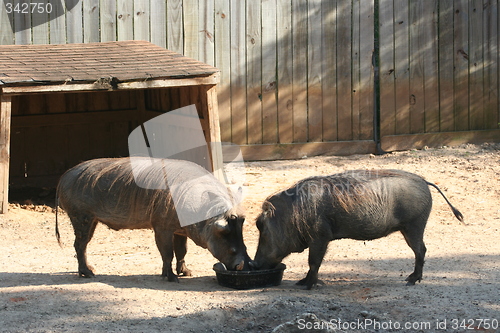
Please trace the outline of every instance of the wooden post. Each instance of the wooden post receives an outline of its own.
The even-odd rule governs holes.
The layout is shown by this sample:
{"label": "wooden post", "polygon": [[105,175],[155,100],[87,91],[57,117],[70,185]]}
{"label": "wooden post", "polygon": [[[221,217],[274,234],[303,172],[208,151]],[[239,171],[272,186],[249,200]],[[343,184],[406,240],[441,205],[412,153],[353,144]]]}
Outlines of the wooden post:
{"label": "wooden post", "polygon": [[6,96],[0,93],[0,214],[5,214],[8,210],[8,195],[9,173],[10,147],[10,137],[11,115],[11,96]]}
{"label": "wooden post", "polygon": [[216,86],[211,86],[207,91],[206,95],[207,101],[207,109],[209,129],[210,135],[209,133],[210,140],[209,144],[212,161],[214,176],[224,183],[225,179],[223,169],[223,159],[221,143],[220,128],[218,109],[217,91]]}

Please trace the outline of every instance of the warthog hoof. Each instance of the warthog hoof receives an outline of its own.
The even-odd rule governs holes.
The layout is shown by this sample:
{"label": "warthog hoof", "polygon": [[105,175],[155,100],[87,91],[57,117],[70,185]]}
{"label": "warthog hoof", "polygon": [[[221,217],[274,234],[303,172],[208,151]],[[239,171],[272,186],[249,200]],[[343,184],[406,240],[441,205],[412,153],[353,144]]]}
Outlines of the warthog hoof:
{"label": "warthog hoof", "polygon": [[306,286],[306,290],[310,290],[313,287],[319,284],[322,285],[324,284],[321,280],[317,279],[314,281],[308,281],[308,280],[307,276],[306,278],[300,280],[295,284],[301,286]]}
{"label": "warthog hoof", "polygon": [[178,262],[176,266],[176,271],[178,275],[187,276],[192,276],[192,271],[188,269],[184,261],[180,262]]}
{"label": "warthog hoof", "polygon": [[93,273],[93,269],[91,267],[87,268],[79,269],[78,273],[80,277],[86,278],[90,278],[95,277],[95,274]]}
{"label": "warthog hoof", "polygon": [[168,282],[179,282],[178,276],[173,273],[174,272],[170,272],[167,274],[162,274],[163,279],[167,279]]}
{"label": "warthog hoof", "polygon": [[421,275],[419,278],[416,273],[412,273],[404,280],[407,281],[407,284],[405,285],[410,286],[415,285],[416,281],[421,282],[422,278]]}

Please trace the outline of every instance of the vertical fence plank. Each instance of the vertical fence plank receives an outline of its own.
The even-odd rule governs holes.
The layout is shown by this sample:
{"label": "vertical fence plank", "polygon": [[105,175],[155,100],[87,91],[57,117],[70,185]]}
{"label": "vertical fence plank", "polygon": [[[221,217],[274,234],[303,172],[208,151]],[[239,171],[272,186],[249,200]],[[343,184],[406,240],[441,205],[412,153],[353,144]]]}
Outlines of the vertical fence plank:
{"label": "vertical fence plank", "polygon": [[278,143],[278,123],[277,96],[277,64],[276,60],[277,54],[277,0],[264,0],[262,3],[262,90],[262,115],[263,137],[263,143]]}
{"label": "vertical fence plank", "polygon": [[395,43],[394,54],[395,52],[395,62],[396,104],[396,134],[405,134],[410,133],[410,112],[409,107],[410,95],[409,72],[409,30],[408,3],[404,1],[394,1],[394,25],[395,29],[394,33]]}
{"label": "vertical fence plank", "polygon": [[351,69],[352,49],[351,29],[352,19],[352,3],[349,1],[339,1],[337,4],[337,68],[338,120],[338,140],[343,141],[352,140],[353,136],[352,129],[352,73]]}
{"label": "vertical fence plank", "polygon": [[65,7],[58,5],[60,2],[60,0],[48,0],[52,5],[52,11],[49,15],[49,27],[50,29],[49,34],[50,44],[66,44],[66,28],[65,11]]}
{"label": "vertical fence plank", "polygon": [[352,43],[351,60],[352,82],[351,89],[352,111],[352,139],[355,140],[359,139],[360,133],[360,112],[359,96],[361,83],[359,74],[360,72],[360,24],[361,26],[360,17],[360,2],[357,0],[352,0],[352,12],[351,35]]}
{"label": "vertical fence plank", "polygon": [[247,133],[246,112],[247,108],[246,93],[246,56],[245,49],[246,33],[245,29],[246,25],[245,2],[237,2],[231,1],[230,12],[230,30],[231,34],[230,38],[231,42],[230,54],[231,60],[231,100],[232,142],[238,144],[247,144]]}
{"label": "vertical fence plank", "polygon": [[134,40],[141,40],[150,41],[150,13],[149,0],[134,0],[134,24],[133,22],[134,28]]}
{"label": "vertical fence plank", "polygon": [[391,135],[396,134],[396,123],[395,119],[396,113],[396,109],[395,69],[394,49],[395,45],[394,36],[394,9],[392,0],[380,0],[379,5],[379,27],[380,77],[380,136]]}
{"label": "vertical fence plank", "polygon": [[182,7],[182,0],[169,0],[167,3],[167,49],[183,54],[183,43],[184,45],[183,36],[183,30]]}
{"label": "vertical fence plank", "polygon": [[9,45],[14,44],[14,33],[9,20],[5,5],[4,4],[6,0],[0,0],[0,45]]}
{"label": "vertical fence plank", "polygon": [[322,2],[322,39],[321,43],[324,45],[321,64],[323,73],[322,82],[322,90],[323,96],[322,105],[323,115],[322,113],[323,141],[337,141],[337,91],[336,78],[337,74],[336,55],[337,42],[336,37],[337,11],[337,0],[331,0]]}
{"label": "vertical fence plank", "polygon": [[49,21],[48,23],[49,16],[48,12],[43,14],[32,15],[32,34],[33,44],[49,44]]}
{"label": "vertical fence plank", "polygon": [[214,40],[215,46],[215,66],[221,71],[220,80],[218,87],[218,97],[219,104],[221,140],[224,142],[231,142],[231,93],[230,89],[231,83],[231,75],[230,50],[231,46],[230,41],[230,0],[215,0]]}
{"label": "vertical fence plank", "polygon": [[199,26],[199,21],[198,17],[202,14],[199,10],[199,5],[198,0],[183,0],[183,7],[182,5],[183,12],[184,48],[184,55],[191,58],[198,59],[199,44],[199,37],[198,37],[200,29]]}
{"label": "vertical fence plank", "polygon": [[360,3],[359,23],[360,21],[359,36],[359,78],[360,82],[357,96],[359,99],[359,135],[358,140],[367,140],[374,139],[373,127],[374,123],[374,72],[373,68],[374,44],[374,0],[362,0]]}
{"label": "vertical fence plank", "polygon": [[439,131],[451,131],[455,129],[454,120],[454,34],[453,30],[454,12],[454,0],[440,0],[439,3],[439,59],[439,70],[438,74],[439,82],[439,112],[440,120]]}
{"label": "vertical fence plank", "polygon": [[486,129],[492,129],[499,128],[499,98],[498,94],[499,84],[499,73],[498,58],[499,54],[498,39],[498,0],[486,0],[483,15],[484,29],[483,27],[484,39],[484,60],[485,62],[483,88],[484,97],[484,121]]}
{"label": "vertical fence plank", "polygon": [[15,33],[15,44],[20,45],[32,44],[32,29],[28,29],[20,30],[24,27],[31,26],[31,16],[29,15],[15,15],[14,21]]}
{"label": "vertical fence plank", "polygon": [[289,143],[293,142],[293,101],[292,78],[292,69],[293,59],[291,50],[292,46],[292,19],[291,21],[292,11],[291,2],[288,0],[277,0],[277,62],[278,90],[277,95],[278,101],[278,121],[279,143]]}
{"label": "vertical fence plank", "polygon": [[134,16],[133,11],[134,13],[133,3],[129,0],[117,0],[117,40],[121,41],[122,40],[130,40],[134,39],[133,20]]}
{"label": "vertical fence plank", "polygon": [[299,0],[292,0],[292,33],[293,71],[292,70],[293,85],[293,142],[307,142],[307,52],[308,48],[307,41],[307,24],[308,20],[307,13],[307,2]]}
{"label": "vertical fence plank", "polygon": [[454,19],[454,108],[455,130],[469,130],[469,116],[468,112],[469,98],[469,55],[468,24],[469,20],[468,11],[468,0],[455,0],[454,5],[455,12]]}
{"label": "vertical fence plank", "polygon": [[307,89],[308,99],[308,142],[319,142],[323,141],[322,128],[322,121],[323,115],[322,104],[322,76],[323,76],[321,63],[322,51],[323,48],[321,32],[322,34],[322,0],[309,0],[308,5],[308,71]]}
{"label": "vertical fence plank", "polygon": [[[423,13],[423,7],[424,5],[422,1],[409,2],[408,18],[409,34],[409,96],[409,133],[424,133],[424,127],[425,98],[424,94],[424,54],[426,45],[424,39],[423,28],[425,24]],[[430,5],[427,2],[425,6]]]}
{"label": "vertical fence plank", "polygon": [[483,34],[482,30],[483,26],[483,0],[469,0],[469,50],[470,48],[469,57],[469,122],[471,131],[472,130],[484,129],[483,116],[484,107],[483,102],[483,69],[484,65],[483,52]]}
{"label": "vertical fence plank", "polygon": [[424,4],[423,8],[422,19],[423,49],[424,51],[422,55],[424,66],[424,82],[425,128],[425,132],[439,132],[439,87],[438,74],[439,74],[438,65],[438,0],[434,0]]}
{"label": "vertical fence plank", "polygon": [[66,15],[66,37],[67,43],[83,43],[83,34],[82,30],[83,22],[83,12],[82,3],[80,0],[71,10],[67,10]]}
{"label": "vertical fence plank", "polygon": [[101,42],[106,42],[113,41],[117,40],[116,30],[117,24],[117,14],[116,1],[100,0],[100,34]]}
{"label": "vertical fence plank", "polygon": [[151,1],[150,6],[150,41],[154,44],[166,48],[167,42],[167,33],[166,10],[166,1]]}
{"label": "vertical fence plank", "polygon": [[208,64],[214,66],[215,62],[214,57],[214,12],[214,0],[203,0],[199,2],[199,9],[198,18],[199,24],[198,39],[198,60]]}
{"label": "vertical fence plank", "polygon": [[86,0],[82,1],[83,5],[83,43],[95,42],[99,42],[100,36],[100,14],[99,0]]}
{"label": "vertical fence plank", "polygon": [[247,81],[246,88],[247,110],[247,122],[248,144],[257,144],[262,143],[262,74],[261,70],[262,60],[261,56],[262,46],[262,36],[261,14],[260,1],[248,1],[246,7],[246,65]]}

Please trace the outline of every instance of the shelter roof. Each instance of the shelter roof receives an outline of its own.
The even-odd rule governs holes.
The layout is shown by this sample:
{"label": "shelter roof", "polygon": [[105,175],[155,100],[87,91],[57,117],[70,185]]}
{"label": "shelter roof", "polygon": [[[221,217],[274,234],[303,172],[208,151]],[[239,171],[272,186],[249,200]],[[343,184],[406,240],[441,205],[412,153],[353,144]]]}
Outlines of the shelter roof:
{"label": "shelter roof", "polygon": [[0,87],[19,86],[34,86],[47,84],[88,83],[99,84],[101,79],[104,89],[106,85],[134,81],[144,81],[158,79],[179,79],[197,77],[206,77],[218,72],[216,68],[201,62],[163,48],[146,41],[118,41],[112,42],[73,44],[19,45],[0,45]]}

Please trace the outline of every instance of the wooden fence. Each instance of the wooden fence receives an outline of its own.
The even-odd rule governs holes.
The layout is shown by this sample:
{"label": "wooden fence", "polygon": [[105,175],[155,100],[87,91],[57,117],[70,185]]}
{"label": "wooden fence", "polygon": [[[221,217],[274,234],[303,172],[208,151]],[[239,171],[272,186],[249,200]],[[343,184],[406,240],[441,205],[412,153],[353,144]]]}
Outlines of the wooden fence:
{"label": "wooden fence", "polygon": [[500,132],[490,130],[499,128],[499,40],[498,0],[393,1],[381,0],[378,12],[380,25],[380,128],[383,148],[389,150],[405,148],[420,147],[426,144],[432,145],[471,140],[500,140]]}
{"label": "wooden fence", "polygon": [[373,152],[379,140],[383,149],[391,150],[471,140],[499,140],[499,67],[498,0],[183,0],[81,0],[70,10],[49,15],[50,21],[16,33],[12,31],[3,5],[0,6],[0,44],[71,43],[138,39],[150,41],[161,46],[218,67],[221,71],[221,83],[219,87],[219,106],[222,140],[242,145],[246,159],[264,159],[298,157],[311,154]]}

